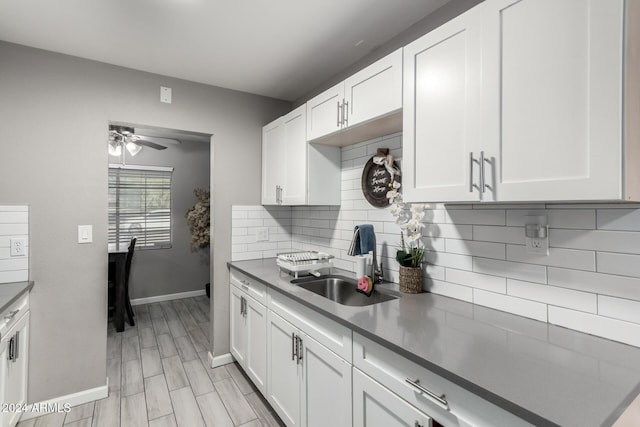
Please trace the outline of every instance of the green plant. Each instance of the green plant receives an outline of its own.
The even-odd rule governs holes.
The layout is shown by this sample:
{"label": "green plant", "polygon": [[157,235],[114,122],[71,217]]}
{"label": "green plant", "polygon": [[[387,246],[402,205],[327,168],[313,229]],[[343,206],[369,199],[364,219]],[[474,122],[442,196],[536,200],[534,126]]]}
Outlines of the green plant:
{"label": "green plant", "polygon": [[194,206],[188,210],[185,216],[190,227],[191,231],[191,246],[192,250],[209,246],[210,242],[210,191],[207,189],[197,188],[193,191],[198,200]]}
{"label": "green plant", "polygon": [[397,250],[396,255],[396,259],[401,266],[406,267],[419,267],[424,259],[425,251],[424,247],[418,246],[411,247],[407,248],[405,244],[404,234],[401,230],[401,248]]}

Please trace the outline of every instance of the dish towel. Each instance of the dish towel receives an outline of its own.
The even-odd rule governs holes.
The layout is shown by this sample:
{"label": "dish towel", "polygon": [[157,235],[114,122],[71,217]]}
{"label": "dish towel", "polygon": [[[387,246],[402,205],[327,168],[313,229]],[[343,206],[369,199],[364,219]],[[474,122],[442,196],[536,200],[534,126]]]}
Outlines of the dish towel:
{"label": "dish towel", "polygon": [[375,249],[376,241],[374,228],[372,224],[363,224],[355,226],[354,230],[354,234],[349,248],[348,255],[353,256],[367,254]]}

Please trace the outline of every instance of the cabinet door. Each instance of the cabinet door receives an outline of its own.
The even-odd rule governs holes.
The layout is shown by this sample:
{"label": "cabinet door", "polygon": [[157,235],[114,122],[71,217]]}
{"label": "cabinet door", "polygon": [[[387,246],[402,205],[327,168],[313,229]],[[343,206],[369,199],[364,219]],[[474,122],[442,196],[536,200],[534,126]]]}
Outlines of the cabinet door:
{"label": "cabinet door", "polygon": [[308,101],[306,105],[307,111],[307,139],[310,141],[319,137],[327,135],[340,129],[341,127],[343,111],[341,106],[344,99],[344,82],[342,82]]}
{"label": "cabinet door", "polygon": [[472,152],[477,160],[480,151],[479,104],[480,100],[481,54],[480,40],[481,28],[481,15],[477,7],[468,11],[417,40],[404,48],[403,173],[402,183],[404,199],[409,202],[452,201],[464,201],[479,200],[478,192],[471,184],[478,184],[478,167],[471,160]]}
{"label": "cabinet door", "polygon": [[393,112],[402,108],[402,48],[376,62],[345,80],[344,85],[344,93],[346,102],[347,116],[346,126],[352,126]]}
{"label": "cabinet door", "polygon": [[282,172],[284,176],[284,180],[281,184],[283,188],[282,203],[286,205],[302,205],[306,203],[307,187],[307,152],[306,129],[306,106],[302,105],[282,118],[282,125],[284,129],[284,149],[282,155],[285,160],[285,166]]}
{"label": "cabinet door", "polygon": [[[8,357],[9,339],[12,337],[8,336],[3,336],[3,338],[0,342],[0,402],[4,403],[5,402],[10,403],[6,396],[7,390],[6,383],[7,385],[7,370],[9,362]],[[8,426],[9,419],[11,418],[12,414],[8,412],[2,412],[0,415],[0,427],[4,427]]]}
{"label": "cabinet door", "polygon": [[246,335],[247,339],[246,344],[246,365],[245,370],[250,378],[264,396],[266,392],[267,362],[267,330],[266,307],[248,296],[246,296],[247,300],[246,308],[247,312],[246,317]]}
{"label": "cabinet door", "polygon": [[262,138],[262,205],[271,205],[279,203],[279,196],[277,186],[282,186],[284,179],[284,169],[285,135],[284,128],[281,117],[273,122],[263,127]]}
{"label": "cabinet door", "polygon": [[301,415],[301,425],[307,427],[342,426],[350,426],[352,422],[351,365],[319,343],[307,335],[302,335],[301,350],[302,356],[299,363],[302,368]]}
{"label": "cabinet door", "polygon": [[430,417],[415,408],[381,385],[358,370],[353,368],[353,427],[428,427],[432,425]]}
{"label": "cabinet door", "polygon": [[[4,373],[5,377],[4,381],[1,385],[5,388],[3,400],[3,403],[21,405],[26,403],[27,393],[28,350],[29,334],[29,313],[27,312],[7,334],[8,342],[13,338],[15,347],[13,360],[9,360],[7,352],[2,357],[2,351],[0,351],[1,363],[5,364]],[[2,425],[6,427],[13,427],[17,424],[21,414],[20,410],[13,412],[6,412],[2,414]]]}
{"label": "cabinet door", "polygon": [[494,157],[497,200],[508,201],[617,199],[621,197],[621,137],[623,26],[623,0],[489,0],[484,3],[483,50],[483,139]]}
{"label": "cabinet door", "polygon": [[298,363],[294,356],[294,336],[299,332],[293,325],[269,310],[267,316],[267,400],[286,425],[290,427],[300,425],[300,383]]}
{"label": "cabinet door", "polygon": [[240,365],[246,368],[246,356],[247,334],[246,319],[242,312],[244,293],[232,285],[230,288],[230,351]]}

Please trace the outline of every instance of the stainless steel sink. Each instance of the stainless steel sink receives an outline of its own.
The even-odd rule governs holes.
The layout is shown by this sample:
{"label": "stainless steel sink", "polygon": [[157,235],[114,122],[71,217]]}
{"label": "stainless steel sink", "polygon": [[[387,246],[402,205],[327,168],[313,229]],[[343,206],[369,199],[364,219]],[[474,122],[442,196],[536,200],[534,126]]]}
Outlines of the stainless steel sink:
{"label": "stainless steel sink", "polygon": [[331,275],[317,277],[294,279],[291,283],[338,303],[343,305],[352,306],[363,306],[375,304],[399,298],[398,296],[383,292],[375,288],[370,297],[362,293],[357,291],[357,280],[343,276]]}

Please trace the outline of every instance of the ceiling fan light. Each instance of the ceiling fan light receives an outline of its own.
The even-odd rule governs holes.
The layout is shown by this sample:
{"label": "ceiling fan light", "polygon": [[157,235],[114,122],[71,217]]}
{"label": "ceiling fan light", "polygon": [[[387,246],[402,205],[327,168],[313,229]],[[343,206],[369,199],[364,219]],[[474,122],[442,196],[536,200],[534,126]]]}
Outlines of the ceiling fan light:
{"label": "ceiling fan light", "polygon": [[125,146],[126,146],[127,151],[133,156],[137,155],[141,150],[142,148],[143,147],[133,142],[127,142]]}
{"label": "ceiling fan light", "polygon": [[120,143],[114,142],[109,141],[108,148],[109,155],[114,156],[120,156],[122,153],[122,148]]}

